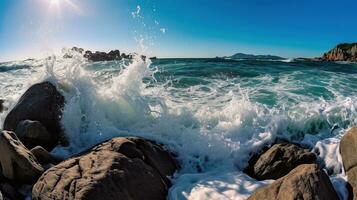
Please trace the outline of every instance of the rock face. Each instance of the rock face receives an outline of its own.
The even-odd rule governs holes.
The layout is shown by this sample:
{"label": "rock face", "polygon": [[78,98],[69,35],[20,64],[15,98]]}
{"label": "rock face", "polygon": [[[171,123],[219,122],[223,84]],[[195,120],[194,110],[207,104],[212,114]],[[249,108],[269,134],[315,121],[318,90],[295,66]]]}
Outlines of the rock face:
{"label": "rock face", "polygon": [[63,132],[60,122],[62,114],[62,109],[64,105],[64,98],[57,90],[55,86],[48,82],[42,82],[44,83],[39,83],[32,86],[23,94],[19,101],[16,105],[10,112],[7,116],[4,122],[4,130],[15,131],[19,123],[24,120],[32,120],[40,122],[46,129],[51,135],[51,138],[46,138],[46,142],[44,143],[42,138],[37,138],[32,141],[39,141],[39,144],[32,144],[32,146],[42,145],[45,148],[50,150],[54,147],[59,144],[65,145],[66,141]]}
{"label": "rock face", "polygon": [[15,130],[15,132],[19,138],[27,148],[32,148],[38,145],[45,146],[52,142],[53,139],[52,136],[42,124],[38,121],[26,120],[24,120],[19,122]]}
{"label": "rock face", "polygon": [[348,187],[350,195],[350,199],[357,199],[357,127],[353,127],[355,128],[350,129],[342,138],[340,142],[340,152],[342,159],[344,168],[347,175],[349,187]]}
{"label": "rock face", "polygon": [[53,156],[46,150],[40,146],[36,146],[30,150],[31,152],[36,158],[39,163],[43,165],[48,164],[57,164],[62,160],[58,158]]}
{"label": "rock face", "polygon": [[26,148],[20,141],[17,137],[15,133],[10,131],[2,131],[0,135],[0,153],[1,151],[0,161],[2,169],[2,174],[8,179],[13,181],[18,184],[30,184],[36,181],[38,177],[42,174],[44,170],[38,162],[33,154],[28,150]]}
{"label": "rock face", "polygon": [[43,174],[33,188],[32,197],[35,200],[51,199],[86,200],[98,199],[107,200],[116,200],[120,199],[127,200],[154,200],[166,199],[167,192],[170,185],[167,177],[173,174],[177,168],[175,161],[171,158],[170,154],[155,144],[140,138],[125,138],[119,137],[108,141],[97,146],[80,156],[69,159],[51,168]]}
{"label": "rock face", "polygon": [[297,167],[285,176],[277,180],[270,185],[259,189],[251,196],[247,200],[293,200],[299,199],[304,200],[338,200],[339,198],[330,181],[328,177],[322,169],[321,171],[316,164],[304,164]]}
{"label": "rock face", "polygon": [[322,56],[322,59],[326,61],[350,61],[354,62],[357,61],[357,43],[344,43],[338,45],[334,48]]}
{"label": "rock face", "polygon": [[293,169],[299,165],[304,164],[308,164],[315,163],[316,158],[315,154],[305,149],[303,149],[293,144],[285,143],[275,144],[268,150],[259,156],[254,156],[249,162],[249,167],[244,171],[250,175],[250,176],[259,180],[273,179],[277,179],[289,173]]}

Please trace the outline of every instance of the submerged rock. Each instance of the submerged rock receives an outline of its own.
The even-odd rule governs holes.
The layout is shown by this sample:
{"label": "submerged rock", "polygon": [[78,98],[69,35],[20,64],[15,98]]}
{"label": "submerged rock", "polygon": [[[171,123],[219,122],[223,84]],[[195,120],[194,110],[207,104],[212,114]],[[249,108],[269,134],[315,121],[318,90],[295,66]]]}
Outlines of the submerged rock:
{"label": "submerged rock", "polygon": [[10,131],[2,131],[0,134],[0,150],[1,154],[0,157],[0,161],[2,169],[2,174],[8,179],[18,184],[29,184],[34,183],[37,179],[42,174],[44,170],[35,157],[20,141],[17,137],[15,133]]}
{"label": "submerged rock", "polygon": [[82,155],[67,160],[47,170],[33,187],[32,196],[34,200],[47,199],[89,200],[93,199],[112,200],[125,199],[138,200],[156,200],[165,199],[170,186],[167,177],[172,175],[176,171],[177,167],[175,161],[170,154],[157,145],[141,138],[128,138],[118,137],[96,146]]}
{"label": "submerged rock", "polygon": [[340,153],[342,158],[344,169],[347,175],[348,183],[348,187],[350,199],[357,199],[357,127],[353,127],[343,136],[340,142]]}
{"label": "submerged rock", "polygon": [[320,169],[316,164],[304,164],[297,167],[285,176],[277,180],[270,185],[259,189],[252,195],[247,200],[293,200],[299,199],[304,200],[338,200],[339,198],[331,183],[329,178],[324,171]]}
{"label": "submerged rock", "polygon": [[[62,114],[62,110],[64,105],[64,98],[57,90],[55,86],[48,82],[42,82],[44,83],[39,83],[32,86],[22,95],[19,101],[15,106],[9,113],[5,119],[4,124],[4,130],[15,131],[20,122],[24,120],[32,120],[40,122],[46,129],[51,136],[43,141],[41,140],[45,138],[38,138],[33,140],[32,146],[42,145],[46,149],[50,150],[59,144],[65,145],[66,141],[60,122]],[[35,143],[37,139],[39,143]]]}
{"label": "submerged rock", "polygon": [[275,144],[269,149],[261,155],[255,156],[249,161],[249,165],[245,171],[250,176],[259,180],[273,179],[277,179],[289,173],[293,169],[299,165],[304,164],[308,164],[315,163],[316,158],[315,154],[305,149],[300,148],[296,145],[287,143],[283,143],[279,144]]}

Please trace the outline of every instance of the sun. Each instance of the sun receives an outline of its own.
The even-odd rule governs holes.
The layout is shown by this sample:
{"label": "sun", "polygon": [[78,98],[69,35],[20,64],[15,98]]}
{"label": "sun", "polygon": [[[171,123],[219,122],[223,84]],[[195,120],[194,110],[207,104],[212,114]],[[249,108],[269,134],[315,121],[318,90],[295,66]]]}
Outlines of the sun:
{"label": "sun", "polygon": [[48,0],[50,1],[50,5],[54,5],[58,6],[59,5],[61,0]]}
{"label": "sun", "polygon": [[76,13],[78,14],[82,14],[82,10],[80,9],[78,5],[77,5],[71,0],[44,0],[49,6],[49,10],[51,13],[55,13],[60,14],[62,9],[72,10]]}

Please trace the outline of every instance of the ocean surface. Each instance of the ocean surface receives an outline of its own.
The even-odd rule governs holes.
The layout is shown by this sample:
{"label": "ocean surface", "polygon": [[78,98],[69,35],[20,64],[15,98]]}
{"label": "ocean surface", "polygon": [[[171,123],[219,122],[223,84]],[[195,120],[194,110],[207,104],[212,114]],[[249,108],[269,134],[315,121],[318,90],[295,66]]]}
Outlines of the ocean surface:
{"label": "ocean surface", "polygon": [[73,58],[63,60],[61,56],[38,60],[30,60],[0,63],[0,97],[5,100],[5,105],[9,110],[0,114],[0,122],[1,126],[8,111],[14,106],[21,95],[34,83],[48,80],[55,84],[65,97],[66,103],[63,112],[62,124],[70,140],[70,147],[56,147],[52,153],[65,157],[70,156],[109,138],[117,136],[142,136],[160,142],[177,156],[181,169],[172,179],[173,185],[169,192],[169,199],[245,199],[256,189],[272,182],[271,180],[263,181],[256,181],[242,172],[252,154],[258,151],[264,146],[280,139],[298,143],[316,153],[319,157],[318,162],[326,171],[342,199],[346,199],[345,178],[338,149],[340,139],[346,130],[357,124],[357,64],[342,63],[242,60],[208,59],[162,59],[142,61],[142,59],[93,63],[85,61],[82,56],[74,53]]}

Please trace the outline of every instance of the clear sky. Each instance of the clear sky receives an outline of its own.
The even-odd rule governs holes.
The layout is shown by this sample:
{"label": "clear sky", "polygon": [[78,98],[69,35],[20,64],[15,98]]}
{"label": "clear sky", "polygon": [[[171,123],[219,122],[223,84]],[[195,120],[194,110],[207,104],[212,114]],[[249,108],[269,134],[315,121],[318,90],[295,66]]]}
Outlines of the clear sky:
{"label": "clear sky", "polygon": [[95,50],[104,50],[117,49],[128,53],[133,51],[140,52],[142,44],[146,47],[144,53],[149,56],[168,57],[208,57],[228,55],[238,52],[260,54],[273,54],[288,57],[296,57],[303,56],[310,57],[319,55],[341,42],[357,42],[357,0],[204,0],[74,0],[0,0],[0,61],[47,55],[57,51],[63,47],[77,46]]}

